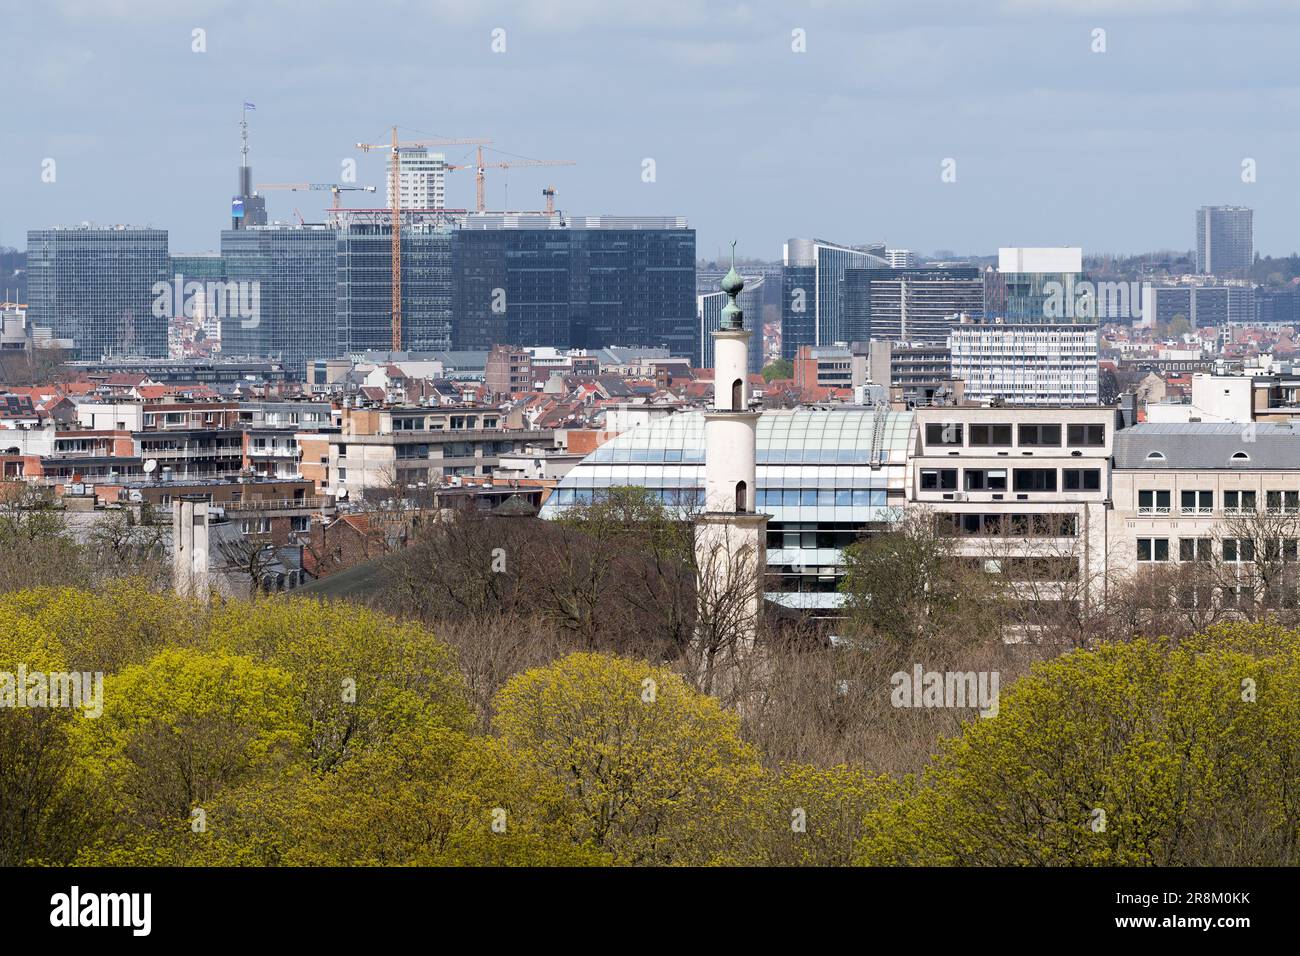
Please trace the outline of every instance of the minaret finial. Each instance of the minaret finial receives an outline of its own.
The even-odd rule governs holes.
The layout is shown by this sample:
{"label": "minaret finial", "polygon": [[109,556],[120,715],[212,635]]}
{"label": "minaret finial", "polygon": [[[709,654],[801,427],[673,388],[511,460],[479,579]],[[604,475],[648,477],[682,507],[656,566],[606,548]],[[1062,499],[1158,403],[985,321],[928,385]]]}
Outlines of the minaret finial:
{"label": "minaret finial", "polygon": [[729,301],[722,311],[721,328],[728,329],[743,329],[743,312],[737,304],[737,298],[744,287],[744,280],[737,272],[735,266],[735,248],[737,240],[733,240],[731,244],[731,264],[728,272],[721,282],[721,288],[729,297]]}

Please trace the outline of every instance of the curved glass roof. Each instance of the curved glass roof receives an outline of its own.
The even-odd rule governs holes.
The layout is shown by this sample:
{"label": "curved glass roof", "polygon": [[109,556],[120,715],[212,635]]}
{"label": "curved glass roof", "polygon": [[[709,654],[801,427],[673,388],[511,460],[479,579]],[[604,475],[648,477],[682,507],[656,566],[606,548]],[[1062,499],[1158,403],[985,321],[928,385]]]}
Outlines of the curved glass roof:
{"label": "curved glass roof", "polygon": [[[858,523],[882,519],[889,487],[901,493],[914,422],[914,413],[863,408],[831,411],[806,409],[765,411],[757,425],[757,508],[779,520]],[[563,478],[541,512],[547,518],[565,507],[590,500],[603,489],[625,484],[653,489],[666,505],[691,505],[704,482],[704,416],[699,412],[684,412],[663,417],[619,435],[587,456]]]}

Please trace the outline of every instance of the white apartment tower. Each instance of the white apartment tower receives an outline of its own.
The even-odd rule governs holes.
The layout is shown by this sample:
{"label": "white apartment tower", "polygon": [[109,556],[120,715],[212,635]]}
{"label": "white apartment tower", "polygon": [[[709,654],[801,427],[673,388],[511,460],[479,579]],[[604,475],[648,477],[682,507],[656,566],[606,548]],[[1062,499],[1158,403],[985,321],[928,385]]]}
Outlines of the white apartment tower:
{"label": "white apartment tower", "polygon": [[[400,197],[402,207],[412,209],[445,208],[445,178],[447,167],[444,153],[432,153],[425,149],[414,149],[400,154]],[[390,152],[388,173],[386,177],[388,206],[392,206],[392,156]]]}
{"label": "white apartment tower", "polygon": [[702,665],[711,675],[718,654],[743,655],[753,646],[763,599],[768,515],[755,511],[757,424],[762,412],[751,410],[748,371],[749,341],[754,332],[744,327],[744,313],[736,303],[745,283],[734,267],[734,242],[732,267],[720,285],[729,298],[718,329],[713,331],[715,366],[713,407],[705,417],[705,497],[703,511],[695,519],[695,548],[697,563],[697,590],[703,648]]}

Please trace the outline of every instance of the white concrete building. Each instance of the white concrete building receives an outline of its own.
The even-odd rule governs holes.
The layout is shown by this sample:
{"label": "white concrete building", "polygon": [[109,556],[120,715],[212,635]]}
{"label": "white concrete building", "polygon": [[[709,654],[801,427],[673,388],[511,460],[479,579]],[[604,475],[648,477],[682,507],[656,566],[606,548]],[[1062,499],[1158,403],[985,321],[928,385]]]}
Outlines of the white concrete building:
{"label": "white concrete building", "polygon": [[[404,208],[423,209],[445,207],[445,181],[447,166],[444,153],[430,153],[426,148],[401,152],[399,171],[401,204]],[[392,157],[390,153],[387,177],[387,205],[392,206]]]}
{"label": "white concrete building", "polygon": [[966,401],[983,402],[997,399],[1007,404],[1069,406],[1095,404],[1099,401],[1099,340],[1096,326],[1042,326],[987,324],[964,322],[953,328],[948,337],[952,378],[962,380]]}

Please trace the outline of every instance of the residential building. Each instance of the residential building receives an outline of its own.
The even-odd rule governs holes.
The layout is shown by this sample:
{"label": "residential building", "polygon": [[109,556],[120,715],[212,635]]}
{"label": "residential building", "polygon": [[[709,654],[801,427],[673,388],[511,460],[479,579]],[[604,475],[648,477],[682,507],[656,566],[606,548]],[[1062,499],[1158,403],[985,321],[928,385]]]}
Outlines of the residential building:
{"label": "residential building", "polygon": [[886,339],[871,339],[865,352],[861,348],[862,343],[854,343],[854,361],[866,364],[862,383],[855,380],[854,385],[870,383],[887,387],[891,401],[904,404],[908,407],[960,403],[964,396],[964,384],[953,377],[951,354],[946,343],[935,345],[899,344]]}
{"label": "residential building", "polygon": [[[445,205],[445,181],[447,166],[445,155],[422,148],[405,149],[400,155],[399,176],[400,203],[403,209],[442,209]],[[392,187],[392,169],[393,157],[390,152],[386,180],[386,206],[391,208],[393,204]]]}

